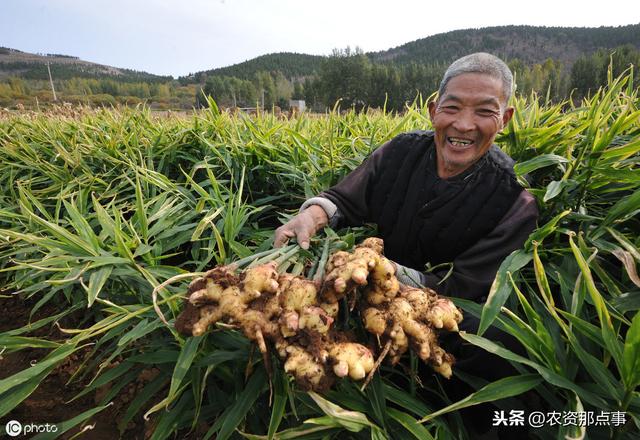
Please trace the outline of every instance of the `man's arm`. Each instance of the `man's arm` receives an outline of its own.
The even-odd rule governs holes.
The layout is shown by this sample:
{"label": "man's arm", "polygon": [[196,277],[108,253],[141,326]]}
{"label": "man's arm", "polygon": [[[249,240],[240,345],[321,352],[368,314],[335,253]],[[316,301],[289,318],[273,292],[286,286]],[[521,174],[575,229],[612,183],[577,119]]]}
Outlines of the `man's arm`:
{"label": "man's arm", "polygon": [[[359,166],[336,185],[318,195],[304,202],[300,209],[300,213],[284,225],[278,228],[275,233],[274,246],[278,247],[283,245],[291,238],[295,237],[302,247],[308,246],[309,238],[328,223],[332,227],[348,225],[359,225],[368,220],[369,210],[367,199],[368,192],[376,173],[387,143],[376,150]],[[313,215],[308,212],[313,207]],[[318,213],[323,210],[324,216]]]}
{"label": "man's arm", "polygon": [[453,272],[446,280],[442,281],[449,269],[436,270],[430,273],[424,273],[398,265],[398,279],[403,283],[411,285],[421,284],[436,290],[439,294],[475,300],[481,302],[485,301],[500,264],[512,251],[521,248],[531,232],[535,229],[538,213],[536,202],[533,196],[528,191],[523,191],[496,227],[486,236],[456,258],[453,262]]}

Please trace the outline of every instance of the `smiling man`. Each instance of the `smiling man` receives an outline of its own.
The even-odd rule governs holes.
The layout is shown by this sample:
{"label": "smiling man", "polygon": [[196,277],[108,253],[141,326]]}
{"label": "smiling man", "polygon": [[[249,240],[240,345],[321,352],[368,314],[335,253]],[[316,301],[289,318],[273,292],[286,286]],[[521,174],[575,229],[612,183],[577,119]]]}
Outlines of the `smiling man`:
{"label": "smiling man", "polygon": [[[496,135],[511,119],[514,109],[508,106],[513,86],[512,74],[504,62],[489,53],[475,53],[456,60],[445,72],[436,101],[428,104],[434,131],[416,131],[399,135],[380,147],[361,165],[336,185],[304,203],[298,215],[275,231],[275,245],[280,246],[294,236],[305,248],[311,236],[328,223],[335,227],[373,222],[378,225],[378,234],[384,241],[385,255],[396,263],[398,280],[408,285],[430,287],[442,295],[461,297],[484,304],[499,266],[508,254],[521,247],[536,225],[537,207],[534,198],[518,184],[513,168],[513,160],[493,144]],[[478,348],[465,344],[455,333],[442,335],[441,343],[457,360],[453,378],[446,388],[453,400],[463,398],[473,390],[454,377],[458,369],[491,381],[516,373],[507,362]],[[481,432],[489,428],[493,406],[481,404],[464,415]],[[490,327],[483,336],[500,342],[513,351],[522,352],[513,337]],[[467,314],[458,328],[473,333],[477,332],[479,319]]]}
{"label": "smiling man", "polygon": [[465,73],[450,79],[442,89],[442,95],[437,102],[431,102],[429,106],[430,114],[436,135],[435,142],[437,151],[438,175],[442,178],[449,178],[461,173],[475,163],[489,150],[497,133],[506,125],[513,115],[514,107],[507,107],[501,79],[478,73]]}
{"label": "smiling man", "polygon": [[397,264],[399,279],[406,284],[421,284],[432,288],[439,293],[484,302],[499,265],[509,253],[521,246],[536,225],[537,209],[534,198],[519,185],[513,170],[513,161],[493,143],[496,135],[511,119],[514,109],[508,106],[513,87],[513,79],[509,68],[498,57],[485,53],[475,53],[459,59],[449,66],[441,83],[437,100],[428,105],[434,131],[416,131],[399,135],[380,147],[360,166],[338,184],[304,203],[299,214],[275,232],[275,245],[279,246],[295,236],[304,248],[314,233],[328,223],[332,226],[357,225],[366,222],[377,223],[380,238],[384,239],[386,256]]}

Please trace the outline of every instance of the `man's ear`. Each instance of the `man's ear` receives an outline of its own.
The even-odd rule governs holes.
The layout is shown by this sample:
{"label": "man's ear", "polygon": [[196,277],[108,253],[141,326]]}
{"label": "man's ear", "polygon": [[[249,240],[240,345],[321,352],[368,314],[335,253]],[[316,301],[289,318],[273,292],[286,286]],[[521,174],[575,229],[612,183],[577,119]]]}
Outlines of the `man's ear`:
{"label": "man's ear", "polygon": [[428,104],[429,115],[430,115],[431,120],[433,120],[435,114],[436,106],[436,102],[434,101],[430,101]]}
{"label": "man's ear", "polygon": [[503,128],[507,126],[508,123],[511,119],[513,115],[515,110],[514,107],[507,107],[504,112],[502,118],[502,122]]}

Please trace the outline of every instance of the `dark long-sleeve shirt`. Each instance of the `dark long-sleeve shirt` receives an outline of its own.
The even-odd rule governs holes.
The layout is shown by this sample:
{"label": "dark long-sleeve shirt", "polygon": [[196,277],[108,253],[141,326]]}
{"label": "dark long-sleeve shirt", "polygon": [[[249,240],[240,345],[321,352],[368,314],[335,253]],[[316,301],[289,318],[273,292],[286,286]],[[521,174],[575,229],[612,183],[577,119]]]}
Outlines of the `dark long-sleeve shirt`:
{"label": "dark long-sleeve shirt", "polygon": [[[449,266],[428,272],[423,272],[400,266],[398,272],[399,279],[406,284],[421,284],[432,288],[441,294],[483,301],[488,293],[500,264],[509,253],[521,247],[536,225],[538,211],[535,200],[531,194],[526,191],[522,191],[505,214],[491,231],[454,258],[452,273],[442,282],[449,270]],[[388,144],[385,144],[374,152],[368,159],[339,183],[326,192],[306,201],[301,210],[312,204],[320,205],[327,213],[333,226],[354,225],[372,221],[368,199],[372,183],[385,165],[385,155]],[[460,185],[467,178],[481,169],[484,161],[480,160],[466,171],[449,179],[440,179],[436,174],[432,186],[428,189],[435,198],[439,193],[449,190],[452,185]],[[435,156],[429,169],[424,172],[436,172]],[[334,201],[340,204],[339,208]]]}

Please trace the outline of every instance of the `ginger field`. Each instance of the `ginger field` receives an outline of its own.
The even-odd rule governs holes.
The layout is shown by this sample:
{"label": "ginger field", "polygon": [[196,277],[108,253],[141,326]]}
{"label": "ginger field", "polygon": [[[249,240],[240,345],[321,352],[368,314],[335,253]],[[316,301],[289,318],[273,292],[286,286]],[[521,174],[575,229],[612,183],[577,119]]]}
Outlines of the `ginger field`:
{"label": "ginger field", "polygon": [[[476,439],[460,410],[480,403],[498,401],[503,416],[522,409],[526,421],[533,400],[546,418],[528,433],[530,438],[637,438],[640,434],[640,285],[640,99],[630,71],[580,103],[551,104],[532,96],[514,98],[515,117],[495,141],[516,160],[516,174],[538,201],[541,221],[524,246],[504,260],[485,306],[453,298],[464,313],[481,317],[481,330],[493,324],[516,336],[527,356],[511,352],[480,335],[462,334],[465,340],[510,360],[520,374],[491,383],[464,376],[476,391],[459,401],[449,399],[446,379],[418,373],[419,359],[407,353],[395,367],[383,364],[364,389],[355,381],[341,378],[327,393],[307,393],[283,372],[282,362],[272,353],[268,369],[259,351],[231,325],[216,325],[200,336],[185,337],[174,329],[191,279],[214,266],[241,261],[276,261],[280,270],[311,277],[330,251],[350,248],[376,232],[370,226],[321,233],[306,251],[294,245],[273,251],[273,231],[309,197],[337,182],[383,143],[401,132],[430,128],[426,102],[418,100],[400,114],[377,110],[282,117],[267,112],[253,116],[220,112],[215,105],[187,116],[155,116],[147,109],[95,109],[63,107],[44,112],[0,112],[0,388],[0,426],[12,421],[43,426],[34,438],[61,438],[296,439]],[[343,311],[340,325],[358,334],[358,321]]]}

